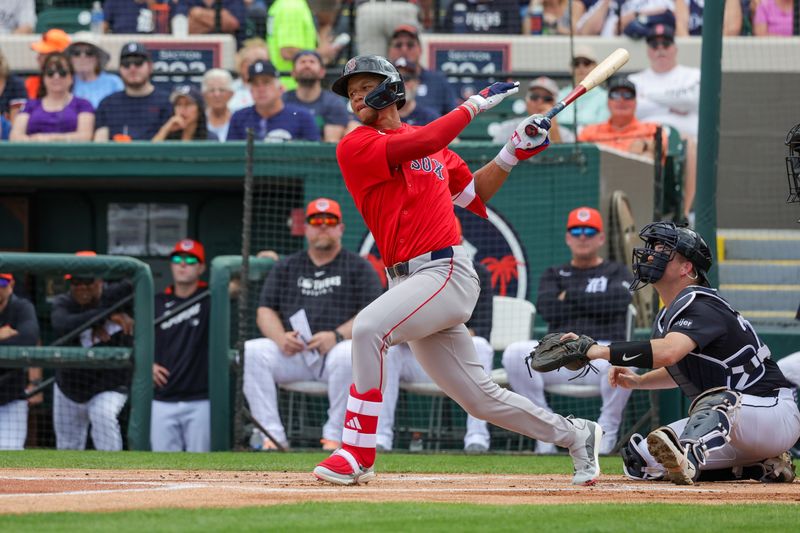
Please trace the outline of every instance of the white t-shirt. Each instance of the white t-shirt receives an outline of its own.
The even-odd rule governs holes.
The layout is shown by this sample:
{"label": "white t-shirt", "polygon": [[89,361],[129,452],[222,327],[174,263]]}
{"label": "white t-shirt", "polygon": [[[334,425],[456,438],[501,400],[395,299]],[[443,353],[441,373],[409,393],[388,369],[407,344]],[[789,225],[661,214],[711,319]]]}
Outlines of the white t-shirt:
{"label": "white t-shirt", "polygon": [[35,29],[37,19],[35,11],[35,0],[3,0],[0,3],[0,34],[10,34],[18,27],[24,25],[28,25]]}
{"label": "white t-shirt", "polygon": [[639,120],[659,123],[671,126],[686,135],[697,137],[700,84],[700,70],[696,68],[678,65],[666,73],[657,73],[649,68],[629,76],[629,80],[636,84],[637,94],[637,106],[636,115]]}

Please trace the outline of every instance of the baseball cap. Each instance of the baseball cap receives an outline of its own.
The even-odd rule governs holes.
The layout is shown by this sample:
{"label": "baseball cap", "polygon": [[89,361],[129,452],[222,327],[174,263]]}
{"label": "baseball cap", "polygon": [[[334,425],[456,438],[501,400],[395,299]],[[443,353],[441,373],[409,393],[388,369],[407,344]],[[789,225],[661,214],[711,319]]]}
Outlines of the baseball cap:
{"label": "baseball cap", "polygon": [[585,58],[595,63],[599,62],[598,61],[597,55],[591,47],[587,45],[576,45],[574,49],[573,56],[575,58]]}
{"label": "baseball cap", "polygon": [[625,77],[618,77],[613,79],[609,82],[608,89],[609,94],[617,89],[626,89],[631,91],[636,96],[636,87],[634,83]]}
{"label": "baseball cap", "polygon": [[416,40],[419,41],[419,31],[417,27],[409,24],[402,24],[395,28],[392,34],[391,39],[393,39],[400,35],[404,33],[409,35]]}
{"label": "baseball cap", "polygon": [[170,256],[171,257],[180,254],[188,254],[197,258],[201,263],[205,263],[205,253],[203,245],[199,242],[191,239],[182,239],[176,243]]}
{"label": "baseball cap", "polygon": [[554,96],[558,94],[559,90],[558,86],[555,81],[548,77],[542,76],[537,78],[530,82],[528,89],[529,90],[536,88],[541,88],[549,92]]}
{"label": "baseball cap", "polygon": [[71,39],[65,31],[57,28],[53,28],[42,34],[41,40],[33,43],[29,46],[35,51],[42,54],[47,54],[55,52],[62,52],[69,46]]}
{"label": "baseball cap", "polygon": [[[81,250],[83,251],[78,251],[73,255],[81,257],[93,257],[97,255],[95,251],[89,250]],[[80,276],[69,274],[65,274],[64,277],[65,280],[76,279],[96,279],[92,276]]]}
{"label": "baseball cap", "polygon": [[179,85],[174,88],[169,98],[170,102],[174,105],[178,98],[182,96],[185,96],[192,99],[199,105],[203,105],[203,100],[202,95],[198,89],[190,85]]}
{"label": "baseball cap", "polygon": [[258,60],[252,63],[248,69],[248,77],[251,79],[256,76],[262,75],[274,77],[278,77],[278,72],[276,68],[270,61],[266,60]]}
{"label": "baseball cap", "polygon": [[314,50],[306,49],[307,50],[302,50],[296,53],[293,59],[293,64],[297,62],[301,57],[309,55],[316,57],[320,64],[324,64],[321,57],[319,53]]}
{"label": "baseball cap", "polygon": [[0,273],[0,287],[7,287],[13,280],[14,279],[12,274],[8,273]]}
{"label": "baseball cap", "polygon": [[567,230],[576,227],[590,227],[603,232],[603,223],[601,214],[594,208],[583,206],[572,210],[569,214],[567,224]]}
{"label": "baseball cap", "polygon": [[674,29],[672,26],[665,24],[655,24],[649,28],[646,38],[646,41],[649,42],[654,39],[659,38],[663,38],[674,42]]}
{"label": "baseball cap", "polygon": [[126,57],[136,56],[139,57],[143,57],[148,60],[150,60],[150,55],[146,47],[142,43],[133,41],[125,44],[122,48],[120,54],[120,60]]}
{"label": "baseball cap", "polygon": [[315,215],[320,214],[327,214],[335,216],[341,221],[342,217],[341,210],[339,203],[331,199],[325,198],[319,198],[311,201],[306,208],[306,220]]}

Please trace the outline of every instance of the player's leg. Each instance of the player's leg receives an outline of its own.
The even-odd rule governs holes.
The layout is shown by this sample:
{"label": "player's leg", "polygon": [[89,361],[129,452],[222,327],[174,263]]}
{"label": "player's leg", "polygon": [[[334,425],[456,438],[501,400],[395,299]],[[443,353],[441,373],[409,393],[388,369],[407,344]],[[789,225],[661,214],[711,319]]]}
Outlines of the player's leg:
{"label": "player's leg", "polygon": [[399,385],[405,361],[408,357],[414,359],[406,342],[398,345],[390,347],[384,360],[385,374],[382,405],[378,420],[376,446],[378,450],[382,449],[386,451],[392,450],[393,446],[395,412],[399,394]]}
{"label": "player's leg", "polygon": [[328,396],[329,402],[328,417],[323,427],[322,435],[324,440],[331,442],[341,443],[342,423],[344,419],[349,392],[349,388],[352,378],[352,341],[344,340],[333,347],[326,356],[325,366],[322,378],[328,385]]}
{"label": "player's leg", "polygon": [[106,391],[95,395],[88,401],[88,414],[90,422],[91,434],[95,449],[105,451],[120,451],[124,447],[118,417],[127,400],[127,394],[111,391]]}
{"label": "player's leg", "polygon": [[[511,343],[504,351],[502,358],[502,365],[506,370],[510,386],[513,391],[525,397],[539,407],[547,411],[552,412],[546,400],[545,391],[545,374],[533,371],[524,360],[535,348],[539,343],[534,340]],[[545,455],[557,453],[557,447],[550,442],[536,440],[535,453]]]}
{"label": "player's leg", "polygon": [[[305,363],[300,355],[285,356],[271,339],[260,338],[245,341],[244,362],[243,391],[253,416],[269,433],[283,445],[288,445],[284,427],[280,419],[278,407],[278,398],[277,383],[305,380],[313,380],[315,376]],[[262,439],[267,437],[259,434]]]}
{"label": "player's leg", "polygon": [[0,406],[0,450],[20,450],[24,449],[25,442],[27,435],[28,411],[28,404],[26,400],[15,400]]}
{"label": "player's leg", "polygon": [[183,431],[183,438],[185,445],[185,451],[190,452],[209,452],[211,448],[210,443],[211,438],[210,433],[210,401],[206,399],[185,402],[181,402],[183,406],[183,412],[181,416]]}
{"label": "player's leg", "polygon": [[57,449],[64,450],[85,450],[89,424],[88,404],[75,402],[68,398],[55,383],[53,399],[53,420]]}
{"label": "player's leg", "polygon": [[[466,424],[466,432],[464,438],[464,450],[470,452],[485,452],[489,450],[490,446],[490,435],[487,422],[468,414]],[[472,339],[478,359],[481,361],[484,372],[489,376],[491,376],[493,365],[494,351],[489,343],[485,338],[473,336]]]}
{"label": "player's leg", "polygon": [[184,451],[184,443],[181,424],[181,407],[180,402],[169,402],[153,400],[151,407],[151,417],[150,432],[151,448],[153,452],[175,452]]}
{"label": "player's leg", "polygon": [[598,368],[598,373],[592,377],[586,376],[590,379],[596,379],[600,388],[602,400],[601,410],[598,422],[604,430],[604,434],[600,454],[610,454],[617,443],[619,429],[622,419],[624,410],[633,390],[621,387],[611,387],[607,377],[608,371],[611,367],[610,362],[597,360],[592,363]]}

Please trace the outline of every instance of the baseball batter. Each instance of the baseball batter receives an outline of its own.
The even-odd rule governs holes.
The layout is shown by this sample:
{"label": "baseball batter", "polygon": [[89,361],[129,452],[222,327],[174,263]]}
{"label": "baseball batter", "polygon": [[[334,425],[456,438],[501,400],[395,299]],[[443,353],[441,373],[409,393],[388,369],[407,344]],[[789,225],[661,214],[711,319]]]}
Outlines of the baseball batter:
{"label": "baseball batter", "polygon": [[591,484],[600,473],[597,453],[603,430],[596,423],[581,419],[569,419],[543,410],[525,398],[496,385],[483,370],[465,324],[479,296],[479,281],[469,256],[460,245],[452,203],[485,217],[484,202],[491,198],[520,159],[528,159],[548,146],[549,120],[538,115],[524,119],[495,159],[472,174],[464,161],[447,147],[475,116],[518,91],[518,83],[494,83],[446,115],[425,126],[415,127],[401,123],[398,111],[405,103],[404,84],[395,67],[381,56],[359,56],[349,60],[331,90],[347,98],[363,125],[349,134],[337,145],[337,156],[344,180],[388,267],[389,289],[358,314],[353,327],[353,380],[348,401],[341,447],[315,468],[314,475],[321,480],[344,485],[364,483],[374,479],[376,431],[385,380],[384,358],[389,347],[406,341],[425,371],[439,387],[473,416],[533,438],[553,442],[570,450],[575,468],[573,484]]}
{"label": "baseball batter", "polygon": [[[659,479],[667,475],[675,484],[692,484],[704,470],[703,479],[752,478],[774,482],[792,482],[795,470],[786,451],[800,438],[800,416],[792,388],[750,324],[713,289],[709,288],[707,273],[712,264],[711,252],[702,237],[693,230],[667,222],[656,222],[646,226],[639,234],[646,246],[633,249],[634,290],[652,283],[665,305],[656,317],[651,341],[613,343],[608,347],[594,344],[585,352],[589,359],[606,359],[614,365],[608,377],[612,385],[633,389],[662,389],[678,387],[692,401],[688,417],[657,429],[644,438],[636,434],[621,451],[627,476],[640,479]],[[655,369],[642,375],[632,372],[631,366]]]}

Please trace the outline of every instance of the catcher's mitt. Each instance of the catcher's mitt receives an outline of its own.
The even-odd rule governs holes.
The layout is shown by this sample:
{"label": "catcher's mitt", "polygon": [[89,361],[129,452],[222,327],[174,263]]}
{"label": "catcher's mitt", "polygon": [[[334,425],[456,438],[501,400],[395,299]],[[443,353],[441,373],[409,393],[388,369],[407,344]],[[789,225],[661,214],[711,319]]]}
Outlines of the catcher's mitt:
{"label": "catcher's mitt", "polygon": [[548,372],[563,367],[573,370],[579,370],[589,364],[590,360],[586,355],[590,347],[596,343],[592,338],[582,335],[575,339],[560,340],[564,333],[551,333],[542,338],[535,350],[530,354],[530,365],[532,369],[541,372]]}

